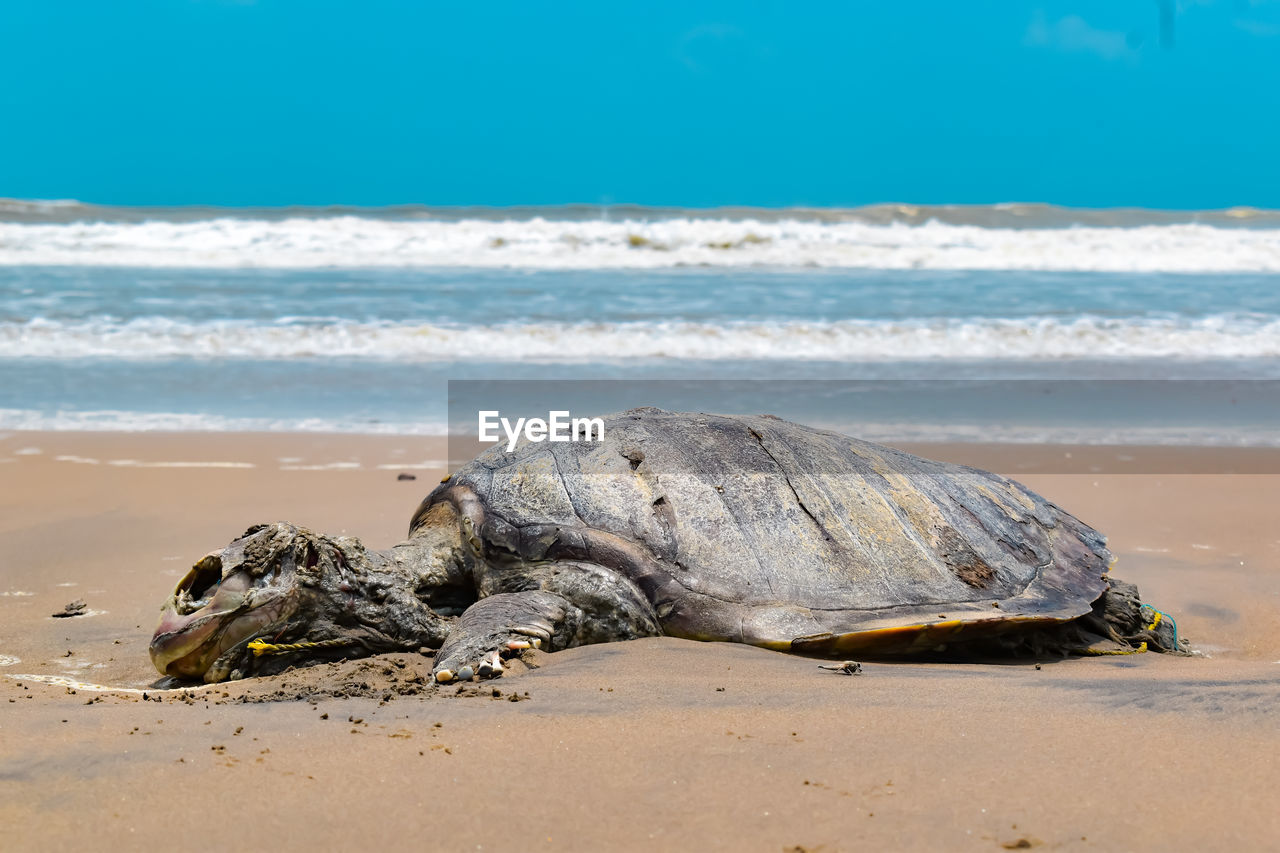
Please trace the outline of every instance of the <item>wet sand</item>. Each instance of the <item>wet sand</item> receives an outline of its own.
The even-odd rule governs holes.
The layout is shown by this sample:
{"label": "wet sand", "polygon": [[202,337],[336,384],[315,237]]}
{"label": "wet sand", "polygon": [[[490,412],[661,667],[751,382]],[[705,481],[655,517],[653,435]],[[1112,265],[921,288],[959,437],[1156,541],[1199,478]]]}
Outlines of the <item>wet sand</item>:
{"label": "wet sand", "polygon": [[[1177,472],[1278,469],[1275,452],[913,447],[932,456],[979,462],[1016,477],[1110,535],[1118,576],[1135,582],[1206,655],[1188,659],[1147,655],[1029,664],[867,664],[857,678],[820,671],[812,660],[738,646],[658,639],[540,654],[499,681],[445,688],[427,686],[430,659],[395,655],[186,691],[155,692],[146,647],[162,600],[193,560],[257,522],[284,519],[384,547],[403,537],[411,511],[442,474],[443,442],[422,438],[297,435],[8,434],[0,443],[0,849],[63,849],[154,844],[180,849],[379,847],[387,849],[938,849],[1267,849],[1280,844],[1275,792],[1280,789],[1280,475]],[[85,600],[90,616],[49,617],[75,598]]]}

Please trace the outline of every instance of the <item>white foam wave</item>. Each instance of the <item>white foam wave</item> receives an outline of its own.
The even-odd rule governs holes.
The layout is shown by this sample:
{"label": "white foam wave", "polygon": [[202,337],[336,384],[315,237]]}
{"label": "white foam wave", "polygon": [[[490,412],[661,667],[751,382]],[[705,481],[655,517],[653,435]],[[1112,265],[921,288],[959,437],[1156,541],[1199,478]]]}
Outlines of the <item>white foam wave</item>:
{"label": "white foam wave", "polygon": [[[1156,446],[1249,447],[1280,447],[1280,435],[1270,428],[1222,427],[1063,424],[1058,426],[980,422],[923,423],[831,420],[818,414],[806,420],[815,426],[890,444],[906,442],[1009,443]],[[450,431],[444,422],[384,422],[374,425],[344,420],[231,418],[196,414],[160,414],[122,411],[46,413],[34,410],[0,409],[0,422],[19,430],[142,432],[154,431],[237,432],[305,432],[418,436],[448,436]],[[360,463],[338,462],[313,464],[280,464],[280,471],[364,471]],[[449,467],[446,460],[426,460],[419,463],[374,465],[377,470],[435,470]],[[151,467],[254,467],[246,464],[161,463]],[[0,591],[0,598],[35,596],[34,591]],[[59,456],[60,461],[101,464],[101,460]]]}
{"label": "white foam wave", "polygon": [[679,266],[738,267],[1157,272],[1280,272],[1280,230],[1269,228],[1222,228],[1197,223],[1124,227],[998,228],[928,222],[917,225],[799,219],[713,219],[680,217],[616,221],[532,219],[401,220],[355,216],[262,219],[229,217],[184,221],[34,223],[0,222],[0,265],[66,265],[217,268],[442,267],[560,269],[661,268]]}
{"label": "white foam wave", "polygon": [[66,676],[42,674],[6,674],[7,677],[16,681],[39,683],[87,692],[109,692],[147,695],[176,693],[181,694],[192,693],[203,690],[223,686],[219,684],[205,684],[172,688],[139,688],[105,685],[77,680]]}
{"label": "white foam wave", "polygon": [[379,470],[394,470],[398,471],[417,470],[435,470],[448,468],[448,460],[427,460],[419,463],[397,464],[379,464],[375,466]]}
{"label": "white foam wave", "polygon": [[1217,315],[1203,318],[1104,318],[1092,316],[1003,319],[984,318],[883,321],[695,323],[691,322],[566,323],[477,325],[390,324],[270,325],[225,321],[186,323],[157,318],[120,322],[60,323],[38,319],[24,323],[0,324],[0,358],[147,360],[176,358],[282,360],[347,358],[410,362],[455,362],[600,363],[642,360],[730,360],[871,361],[1016,359],[1280,358],[1280,319],[1267,315]]}
{"label": "white foam wave", "polygon": [[286,471],[350,471],[361,470],[362,466],[359,462],[341,461],[336,462],[311,464],[299,464],[281,465],[279,470]]}
{"label": "white foam wave", "polygon": [[143,468],[176,468],[180,469],[197,468],[230,469],[252,469],[256,467],[255,463],[227,461],[141,461],[133,459],[108,460],[107,465],[118,467]]}
{"label": "white foam wave", "polygon": [[[929,424],[901,422],[887,423],[861,422],[855,425],[839,422],[815,423],[815,426],[856,435],[865,440],[890,444],[915,442],[1045,444],[1111,446],[1280,447],[1280,437],[1274,430],[1245,427],[1228,428],[1184,426],[1148,427],[1129,424],[1096,426],[1073,424],[1057,426],[1002,424],[988,422]],[[1100,472],[1102,468],[1081,463],[1077,467],[1081,473]]]}
{"label": "white foam wave", "polygon": [[[0,424],[3,428],[18,431],[157,432],[267,432],[352,433],[360,434],[444,436],[449,433],[445,422],[371,422],[355,420],[315,418],[272,418],[232,417],[203,413],[175,412],[142,412],[122,410],[46,411],[34,409],[0,408]],[[56,461],[93,465],[102,464],[102,460],[81,457],[59,456]],[[194,467],[197,463],[158,463],[147,467]],[[231,467],[220,463],[217,467]],[[202,462],[199,467],[210,467]],[[244,467],[240,462],[233,467]]]}

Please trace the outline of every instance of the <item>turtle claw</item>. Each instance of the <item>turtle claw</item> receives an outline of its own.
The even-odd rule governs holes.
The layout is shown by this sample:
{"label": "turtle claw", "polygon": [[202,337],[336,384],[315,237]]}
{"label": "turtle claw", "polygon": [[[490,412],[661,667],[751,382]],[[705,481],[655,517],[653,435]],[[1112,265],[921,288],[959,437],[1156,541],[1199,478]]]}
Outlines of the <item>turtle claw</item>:
{"label": "turtle claw", "polygon": [[528,626],[518,626],[510,630],[512,633],[518,635],[528,638],[533,648],[540,648],[543,642],[550,642],[550,633],[540,628]]}
{"label": "turtle claw", "polygon": [[434,674],[434,678],[437,683],[446,684],[456,681],[463,682],[471,680],[475,673],[474,668],[469,665],[464,665],[458,669],[456,673],[453,670],[446,668],[439,670]]}
{"label": "turtle claw", "polygon": [[508,640],[503,646],[488,653],[476,665],[466,664],[453,668],[446,667],[437,671],[434,676],[437,683],[445,684],[457,681],[468,681],[477,676],[481,679],[501,677],[506,670],[502,662],[504,657],[518,654],[523,651],[541,647],[541,640],[537,638],[526,639],[522,638]]}
{"label": "turtle claw", "polygon": [[500,676],[504,671],[499,652],[495,650],[480,663],[477,670],[478,675],[482,678],[488,678]]}
{"label": "turtle claw", "polygon": [[437,671],[434,676],[436,683],[445,684],[455,682],[467,682],[478,676],[482,679],[497,677],[501,676],[504,671],[499,650],[495,650],[483,659],[478,665],[464,664],[455,671],[449,668],[444,668]]}

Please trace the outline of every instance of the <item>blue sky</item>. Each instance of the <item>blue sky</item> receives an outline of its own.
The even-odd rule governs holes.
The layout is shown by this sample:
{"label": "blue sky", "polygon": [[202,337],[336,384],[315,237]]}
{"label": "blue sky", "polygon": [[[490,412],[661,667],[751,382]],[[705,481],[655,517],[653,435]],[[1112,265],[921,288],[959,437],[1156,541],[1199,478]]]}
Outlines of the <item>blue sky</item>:
{"label": "blue sky", "polygon": [[529,204],[630,202],[687,206],[1045,201],[1071,205],[1200,208],[1247,204],[1280,209],[1280,0],[1164,0],[1175,11],[1173,43],[1162,45],[1159,2],[1150,0],[1048,3],[858,0],[838,2],[490,2],[271,0],[252,2],[8,0],[0,8],[0,196],[77,199],[113,204]]}

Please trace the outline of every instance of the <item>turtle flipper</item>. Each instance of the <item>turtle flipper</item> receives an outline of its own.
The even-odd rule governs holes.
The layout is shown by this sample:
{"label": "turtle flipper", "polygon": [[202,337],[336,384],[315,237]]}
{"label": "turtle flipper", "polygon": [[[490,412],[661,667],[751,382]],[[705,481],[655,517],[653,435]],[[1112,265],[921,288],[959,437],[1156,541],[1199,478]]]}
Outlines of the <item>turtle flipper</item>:
{"label": "turtle flipper", "polygon": [[501,659],[536,644],[551,652],[575,646],[662,635],[662,629],[653,608],[632,580],[603,566],[579,561],[567,560],[520,566],[514,571],[492,571],[481,590],[484,596],[467,608],[457,620],[436,656],[434,671],[437,681],[467,680],[473,675],[492,677],[502,675]]}
{"label": "turtle flipper", "polygon": [[461,615],[437,654],[433,674],[440,683],[470,679],[473,675],[496,677],[503,673],[501,658],[530,647],[560,647],[576,633],[576,624],[582,617],[581,611],[558,594],[541,590],[495,594],[476,602]]}

